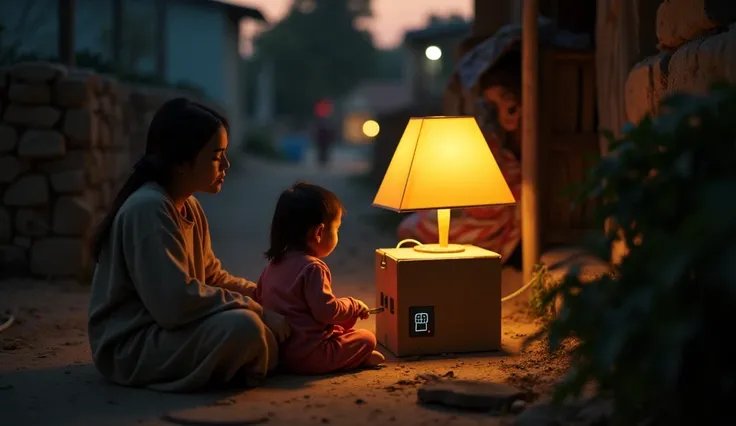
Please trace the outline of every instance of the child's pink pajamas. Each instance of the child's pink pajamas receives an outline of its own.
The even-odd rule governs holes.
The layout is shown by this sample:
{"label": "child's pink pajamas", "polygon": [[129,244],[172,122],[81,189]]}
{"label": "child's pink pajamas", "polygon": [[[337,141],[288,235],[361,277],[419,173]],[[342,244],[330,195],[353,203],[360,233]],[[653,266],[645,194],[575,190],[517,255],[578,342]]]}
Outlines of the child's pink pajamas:
{"label": "child's pink pajamas", "polygon": [[376,338],[370,331],[362,329],[353,329],[358,317],[359,304],[351,297],[337,298],[333,295],[331,285],[331,274],[326,264],[318,258],[299,252],[289,252],[277,263],[271,262],[261,275],[255,296],[257,301],[264,307],[285,316],[293,329],[288,340],[280,346],[281,359],[291,371],[301,374],[322,374],[340,370],[357,368],[367,360],[376,346]]}

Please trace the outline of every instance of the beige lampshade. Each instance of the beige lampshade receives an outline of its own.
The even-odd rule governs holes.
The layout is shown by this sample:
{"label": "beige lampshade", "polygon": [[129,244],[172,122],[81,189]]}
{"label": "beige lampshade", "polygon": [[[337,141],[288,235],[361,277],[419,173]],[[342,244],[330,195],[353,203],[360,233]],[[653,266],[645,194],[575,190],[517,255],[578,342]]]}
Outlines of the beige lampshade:
{"label": "beige lampshade", "polygon": [[463,208],[494,205],[514,204],[515,200],[474,117],[426,117],[428,118],[411,118],[397,147],[372,205],[400,212],[428,209]]}

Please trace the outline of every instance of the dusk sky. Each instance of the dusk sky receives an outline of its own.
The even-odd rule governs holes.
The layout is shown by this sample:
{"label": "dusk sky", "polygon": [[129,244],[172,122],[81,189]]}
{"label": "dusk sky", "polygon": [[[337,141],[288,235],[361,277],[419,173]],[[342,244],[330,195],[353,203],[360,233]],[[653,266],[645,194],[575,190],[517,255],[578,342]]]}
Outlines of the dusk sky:
{"label": "dusk sky", "polygon": [[[442,15],[459,14],[467,18],[471,18],[473,13],[473,0],[373,0],[374,15],[370,28],[376,43],[379,47],[394,47],[399,44],[405,31],[422,27],[426,24],[429,14]],[[291,0],[221,0],[231,3],[255,7],[261,10],[270,22],[278,21],[285,14],[292,2]],[[253,31],[249,25],[246,30],[249,35]]]}

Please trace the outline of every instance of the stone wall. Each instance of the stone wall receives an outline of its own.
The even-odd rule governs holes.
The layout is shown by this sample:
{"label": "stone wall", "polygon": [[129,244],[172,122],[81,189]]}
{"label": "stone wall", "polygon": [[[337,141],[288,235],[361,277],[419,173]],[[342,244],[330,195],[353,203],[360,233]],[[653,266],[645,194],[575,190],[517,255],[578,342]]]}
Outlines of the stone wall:
{"label": "stone wall", "polygon": [[132,164],[144,153],[147,130],[152,117],[160,105],[171,98],[184,96],[202,103],[226,116],[225,111],[221,106],[187,91],[129,84],[88,70],[72,69],[53,63],[34,62],[18,64],[0,69],[0,278],[12,275],[31,275],[43,278],[80,278],[89,274],[91,265],[87,250],[94,227],[102,218],[124,180],[129,176]]}
{"label": "stone wall", "polygon": [[128,95],[116,79],[48,63],[23,63],[0,70],[0,246],[0,276],[27,274],[46,278],[78,277],[89,271],[90,264],[86,249],[91,232],[115,194],[118,186],[128,173],[130,163],[127,136],[125,132],[123,106]]}
{"label": "stone wall", "polygon": [[736,83],[736,0],[664,0],[657,11],[656,28],[660,52],[656,55],[647,58],[635,66],[629,75],[626,85],[626,111],[628,119],[633,122],[637,122],[649,114],[657,115],[659,102],[665,97],[673,93],[682,92],[706,94],[711,84],[718,81]]}
{"label": "stone wall", "polygon": [[[707,94],[712,83],[719,82],[736,83],[736,0],[663,0],[658,8],[655,26],[660,52],[643,60],[632,69],[626,83],[625,101],[627,120],[636,123],[648,115],[658,115],[658,103],[669,95],[679,92]],[[613,250],[613,262],[618,264],[628,251],[624,243],[618,240]]]}

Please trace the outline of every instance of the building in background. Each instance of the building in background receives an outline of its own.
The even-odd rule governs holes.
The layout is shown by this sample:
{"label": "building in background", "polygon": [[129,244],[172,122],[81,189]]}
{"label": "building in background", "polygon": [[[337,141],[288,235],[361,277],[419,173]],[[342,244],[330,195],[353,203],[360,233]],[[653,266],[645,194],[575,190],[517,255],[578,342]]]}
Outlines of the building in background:
{"label": "building in background", "polygon": [[407,53],[406,64],[406,75],[413,100],[419,102],[428,98],[437,98],[443,95],[448,80],[454,69],[456,61],[456,47],[463,41],[470,31],[472,23],[463,21],[453,21],[451,22],[438,22],[431,24],[425,28],[406,32],[404,39],[404,47]]}
{"label": "building in background", "polygon": [[[232,138],[240,142],[244,115],[242,98],[246,92],[241,82],[240,24],[243,19],[265,20],[261,12],[253,8],[228,4],[212,0],[75,0],[75,44],[77,53],[104,63],[113,63],[113,31],[115,20],[114,7],[117,1],[122,7],[119,62],[125,72],[154,77],[169,84],[179,84],[200,89],[203,95],[223,107],[233,125]],[[0,1],[0,24],[4,28],[0,38],[0,59],[12,52],[18,55],[30,55],[39,58],[48,58],[57,56],[58,22],[58,0],[32,0],[14,1]]]}

